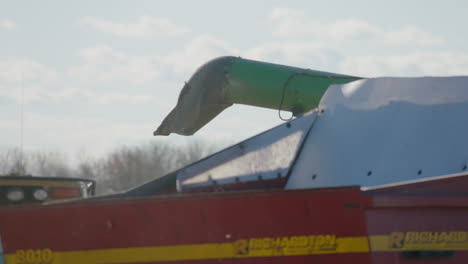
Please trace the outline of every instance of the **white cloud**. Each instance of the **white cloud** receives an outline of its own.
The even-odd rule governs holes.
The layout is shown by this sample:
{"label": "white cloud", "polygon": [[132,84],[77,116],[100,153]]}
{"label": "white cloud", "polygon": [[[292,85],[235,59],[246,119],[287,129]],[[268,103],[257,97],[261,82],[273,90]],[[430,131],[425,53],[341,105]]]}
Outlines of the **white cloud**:
{"label": "white cloud", "polygon": [[350,56],[343,60],[340,66],[343,73],[348,74],[358,75],[366,77],[387,76],[391,75],[396,76],[410,76],[431,75],[435,76],[458,75],[468,75],[468,54],[464,53],[446,52],[418,52],[418,53],[398,55],[388,56]]}
{"label": "white cloud", "polygon": [[80,52],[80,57],[84,60],[83,64],[71,68],[69,74],[74,77],[84,80],[113,81],[119,81],[123,80],[133,83],[140,83],[156,80],[159,74],[157,67],[157,58],[150,56],[132,56],[116,50],[109,46],[105,45],[98,45],[94,47],[82,49]]}
{"label": "white cloud", "polygon": [[172,52],[160,59],[167,67],[165,68],[179,75],[183,74],[186,77],[195,72],[196,69],[211,59],[221,56],[240,56],[244,58],[294,66],[308,68],[312,67],[319,70],[326,70],[330,69],[340,61],[343,57],[340,53],[321,44],[316,42],[307,41],[299,42],[288,41],[280,42],[269,42],[256,45],[246,49],[240,49],[223,40],[210,35],[202,35],[190,40],[182,50]]}
{"label": "white cloud", "polygon": [[47,82],[52,81],[57,79],[58,75],[55,70],[50,68],[43,64],[37,62],[27,58],[10,57],[0,62],[0,81],[15,82],[24,81]]}
{"label": "white cloud", "polygon": [[238,54],[239,50],[233,47],[230,43],[209,35],[202,35],[191,40],[183,50],[172,52],[163,58],[164,62],[169,65],[174,72],[179,73],[192,73],[201,65],[209,60],[219,56],[234,55]]}
{"label": "white cloud", "polygon": [[89,102],[93,104],[135,104],[139,105],[143,104],[152,103],[154,100],[154,96],[145,94],[133,94],[118,92],[98,92],[90,90],[78,89],[74,88],[70,88],[62,91],[54,95],[54,99],[63,99],[70,98],[83,97]]}
{"label": "white cloud", "polygon": [[426,45],[439,45],[444,43],[444,40],[441,38],[433,35],[413,25],[408,25],[398,30],[386,32],[381,33],[381,37],[386,43],[393,44],[401,44],[412,43]]}
{"label": "white cloud", "polygon": [[408,25],[393,30],[389,30],[372,24],[364,20],[356,19],[341,19],[331,22],[325,22],[313,19],[307,16],[303,11],[294,9],[284,8],[276,8],[272,10],[269,18],[273,25],[273,34],[282,37],[295,37],[310,38],[328,42],[362,40],[373,40],[387,44],[406,44],[408,43],[422,45],[436,45],[444,43],[443,39],[413,25]]}
{"label": "white cloud", "polygon": [[175,36],[182,35],[190,31],[188,28],[176,24],[167,19],[154,17],[145,15],[138,18],[136,22],[130,23],[119,23],[109,20],[92,17],[85,17],[80,20],[80,24],[92,26],[98,31],[114,34],[118,36],[127,37],[138,38],[160,36]]}
{"label": "white cloud", "polygon": [[45,91],[39,87],[35,85],[22,85],[24,86],[18,85],[0,85],[0,97],[6,98],[13,101],[17,103],[22,103],[22,102],[26,103],[35,102],[43,100]]}
{"label": "white cloud", "polygon": [[135,104],[139,105],[153,102],[154,98],[152,95],[142,94],[132,94],[120,92],[99,92],[91,90],[79,89],[74,88],[70,88],[59,92],[55,94],[52,98],[56,100],[68,99],[70,98],[83,97],[87,101],[93,104]]}
{"label": "white cloud", "polygon": [[246,58],[275,63],[307,68],[322,69],[330,68],[333,63],[342,56],[337,52],[314,42],[271,42],[258,45],[248,50],[242,55]]}
{"label": "white cloud", "polygon": [[13,21],[5,19],[1,20],[0,21],[0,29],[13,30],[17,28],[17,26]]}
{"label": "white cloud", "polygon": [[377,33],[378,29],[371,25],[366,21],[347,19],[349,20],[340,20],[330,23],[325,23],[317,20],[311,19],[302,11],[300,10],[285,8],[274,8],[270,14],[270,20],[275,24],[273,34],[281,37],[298,36],[310,36],[314,38],[321,39],[325,38],[338,40],[367,38],[371,37]]}
{"label": "white cloud", "polygon": [[10,86],[12,85],[4,86],[0,85],[0,97],[4,97],[9,99],[18,103],[24,102],[26,104],[35,102],[48,103],[62,102],[68,100],[75,101],[83,101],[92,104],[138,104],[138,105],[150,103],[154,102],[154,96],[145,94],[132,94],[120,92],[99,92],[92,90],[73,88],[58,89],[45,88],[35,85],[27,85],[22,88],[19,86]]}
{"label": "white cloud", "polygon": [[[24,145],[26,149],[61,150],[66,150],[71,151],[80,149],[84,151],[96,154],[103,154],[117,147],[124,145],[136,145],[141,142],[152,139],[153,124],[139,123],[138,122],[109,120],[93,117],[67,117],[48,115],[26,111],[24,114]],[[3,146],[17,142],[19,127],[19,121],[12,118],[4,120],[0,123],[4,136]]]}
{"label": "white cloud", "polygon": [[284,122],[278,118],[278,111],[264,108],[252,108],[251,106],[236,104],[224,110],[224,111],[196,133],[197,134],[194,135],[207,141],[234,143],[262,132]]}

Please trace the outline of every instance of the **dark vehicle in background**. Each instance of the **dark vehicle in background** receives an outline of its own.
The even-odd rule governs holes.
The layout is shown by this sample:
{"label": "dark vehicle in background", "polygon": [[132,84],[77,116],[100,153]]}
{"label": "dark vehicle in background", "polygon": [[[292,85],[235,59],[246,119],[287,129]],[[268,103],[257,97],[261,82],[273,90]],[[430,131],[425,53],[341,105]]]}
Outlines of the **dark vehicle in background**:
{"label": "dark vehicle in background", "polygon": [[0,206],[27,204],[40,204],[55,201],[80,198],[85,198],[94,195],[95,189],[95,181],[87,179],[60,177],[53,177],[23,176],[9,175],[7,176],[0,176]]}

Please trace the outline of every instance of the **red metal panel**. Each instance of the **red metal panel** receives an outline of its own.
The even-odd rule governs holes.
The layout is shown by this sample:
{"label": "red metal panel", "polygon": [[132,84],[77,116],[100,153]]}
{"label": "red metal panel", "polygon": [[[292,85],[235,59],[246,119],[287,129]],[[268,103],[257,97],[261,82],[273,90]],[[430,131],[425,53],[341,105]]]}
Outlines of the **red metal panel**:
{"label": "red metal panel", "polygon": [[372,200],[373,207],[414,207],[423,208],[428,207],[432,208],[437,207],[468,207],[468,196],[454,195],[416,195],[412,194],[396,195],[387,194],[385,195],[375,195]]}
{"label": "red metal panel", "polygon": [[[369,236],[387,236],[382,241],[374,241],[372,258],[373,263],[468,263],[468,198],[467,193],[468,175],[453,175],[455,176],[439,177],[429,180],[375,189],[365,193],[372,194],[372,207],[367,210],[367,218]],[[398,250],[394,252],[388,252],[388,250]],[[386,248],[387,252],[381,250]]]}
{"label": "red metal panel", "polygon": [[[310,255],[263,257],[228,257],[183,261],[193,263],[307,263],[341,263],[345,262],[376,263],[468,263],[468,198],[459,191],[455,195],[450,191],[458,188],[456,183],[463,185],[468,176],[441,180],[443,184],[433,181],[419,189],[414,185],[393,187],[363,192],[354,187],[288,191],[276,190],[250,192],[183,194],[150,197],[142,199],[87,201],[46,206],[32,206],[0,209],[0,232],[5,254],[13,254],[16,250],[33,249],[50,249],[55,252],[66,252],[80,250],[116,249],[189,245],[200,245],[209,243],[234,245],[237,240],[263,238],[274,238],[330,234],[339,237],[369,237],[373,251],[360,253],[332,252],[322,255]],[[404,238],[420,236],[418,248],[393,247],[395,234]]]}
{"label": "red metal panel", "polygon": [[[434,234],[443,232],[447,233],[452,232],[464,232],[468,231],[468,212],[467,208],[452,208],[432,207],[416,208],[371,208],[367,210],[367,221],[369,236],[378,235],[390,235],[395,233],[406,234],[411,231],[414,234],[420,234],[423,232],[430,232]],[[372,253],[372,263],[420,263],[424,261],[423,263],[468,263],[468,251],[456,251],[448,249],[444,250],[443,242],[437,242],[437,239],[426,239],[426,241],[420,241],[419,246],[423,247],[433,246],[438,249],[401,250],[396,252],[386,252],[378,251]],[[442,251],[452,251],[449,257],[427,257],[423,258],[413,257],[404,257],[404,251],[420,252],[416,254],[436,253]],[[389,248],[392,241],[389,241]],[[404,243],[402,239],[401,243]]]}
{"label": "red metal panel", "polygon": [[[403,184],[397,184],[367,191],[363,193],[372,198],[372,206],[366,209],[368,232],[370,237],[373,263],[468,263],[468,175],[459,174],[445,176]],[[456,238],[457,234],[463,236],[461,239]],[[451,235],[455,235],[456,239],[451,239]]]}
{"label": "red metal panel", "polygon": [[[335,188],[329,189],[298,191],[276,191],[179,195],[141,199],[83,202],[42,207],[4,208],[0,209],[0,230],[5,254],[12,253],[19,249],[49,248],[53,251],[63,251],[177,245],[204,243],[219,243],[234,242],[238,239],[323,234],[331,234],[341,237],[366,236],[365,216],[361,206],[349,206],[367,203],[357,188]],[[344,259],[348,261],[355,260],[365,264],[367,253],[354,253],[352,254],[334,254],[288,257],[268,257],[261,263],[280,263],[282,258],[289,258],[298,263],[313,260],[331,263],[342,263]],[[257,263],[262,259],[237,258],[235,263]],[[232,259],[223,259],[223,263],[233,263]]]}

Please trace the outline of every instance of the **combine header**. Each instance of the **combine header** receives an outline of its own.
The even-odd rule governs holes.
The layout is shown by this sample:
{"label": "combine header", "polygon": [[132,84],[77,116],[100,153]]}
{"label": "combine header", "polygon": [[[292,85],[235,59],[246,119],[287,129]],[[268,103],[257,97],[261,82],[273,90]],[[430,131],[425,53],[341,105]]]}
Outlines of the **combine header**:
{"label": "combine header", "polygon": [[231,57],[223,57],[211,61],[199,68],[183,88],[176,106],[154,133],[158,135],[181,134],[190,136],[232,104],[244,104],[292,112],[296,118],[167,175],[123,193],[47,205],[29,205],[0,208],[0,264],[129,263],[410,263],[468,263],[468,139],[468,77],[374,78],[370,79],[309,70]]}

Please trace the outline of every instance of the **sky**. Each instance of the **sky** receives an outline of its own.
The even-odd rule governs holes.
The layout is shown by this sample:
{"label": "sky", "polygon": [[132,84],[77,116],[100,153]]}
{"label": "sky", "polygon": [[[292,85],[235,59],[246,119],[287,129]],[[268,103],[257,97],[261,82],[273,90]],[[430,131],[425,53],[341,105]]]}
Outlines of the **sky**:
{"label": "sky", "polygon": [[366,77],[393,76],[435,76],[468,75],[468,15],[468,1],[357,1],[283,1],[203,1],[110,1],[13,1],[0,0],[0,150],[23,146],[25,152],[38,150],[99,156],[122,146],[139,146],[150,142],[174,144],[184,144],[199,140],[219,146],[226,146],[247,138],[281,123],[277,111],[239,105],[232,106],[191,137],[172,135],[168,137],[153,137],[152,133],[175,105],[181,88],[198,66],[215,57],[228,55],[319,70]]}

